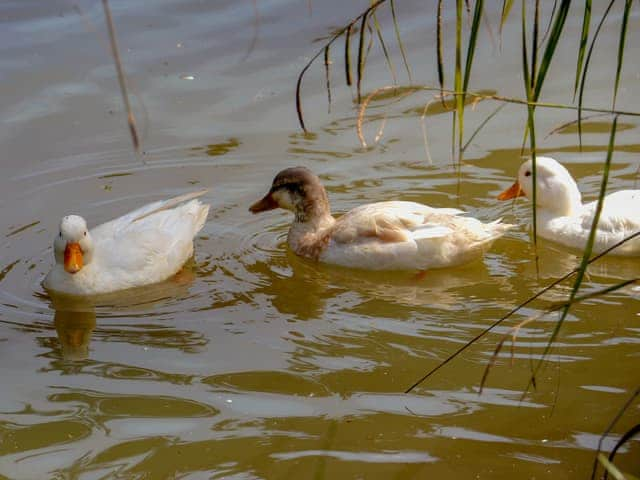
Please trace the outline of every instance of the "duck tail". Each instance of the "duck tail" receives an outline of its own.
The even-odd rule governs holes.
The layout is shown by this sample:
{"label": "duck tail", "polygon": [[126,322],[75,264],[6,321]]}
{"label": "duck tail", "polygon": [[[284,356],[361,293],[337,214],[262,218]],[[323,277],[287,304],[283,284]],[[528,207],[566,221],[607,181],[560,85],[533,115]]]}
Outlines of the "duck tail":
{"label": "duck tail", "polygon": [[492,241],[504,235],[508,230],[512,229],[515,225],[512,224],[502,223],[502,218],[493,221],[486,224],[486,231],[488,235],[487,241],[488,240]]}
{"label": "duck tail", "polygon": [[194,236],[203,228],[208,216],[210,205],[201,203],[199,200],[192,200],[189,205],[193,205],[194,209],[194,218],[195,218],[193,234]]}
{"label": "duck tail", "polygon": [[[181,204],[184,204],[190,200],[194,199],[203,195],[209,191],[209,189],[202,189],[197,191],[188,193],[166,200],[152,203],[141,208],[131,213],[132,217],[131,222],[135,222],[143,219],[158,212],[175,208]],[[199,200],[196,204],[200,205]],[[188,204],[194,203],[192,201]]]}

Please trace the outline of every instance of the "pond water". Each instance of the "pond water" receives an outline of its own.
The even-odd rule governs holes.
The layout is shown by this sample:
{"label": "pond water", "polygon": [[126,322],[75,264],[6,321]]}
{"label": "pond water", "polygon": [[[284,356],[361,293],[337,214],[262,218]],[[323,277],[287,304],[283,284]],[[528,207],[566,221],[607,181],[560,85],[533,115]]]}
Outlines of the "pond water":
{"label": "pond water", "polygon": [[[479,396],[481,374],[507,328],[567,297],[566,283],[521,311],[407,395],[403,390],[506,312],[579,264],[580,253],[540,240],[538,268],[528,232],[529,203],[497,202],[496,195],[511,183],[520,163],[526,113],[520,105],[506,105],[470,143],[458,173],[451,160],[451,115],[434,107],[425,121],[431,162],[425,152],[420,116],[434,92],[420,92],[371,105],[364,133],[371,148],[361,148],[356,132],[357,108],[345,83],[342,44],[333,48],[331,113],[327,105],[322,62],[310,69],[303,85],[303,105],[311,135],[303,135],[296,122],[294,91],[297,74],[328,36],[367,6],[368,2],[286,0],[110,2],[142,137],[142,156],[133,155],[99,1],[4,1],[0,7],[0,140],[3,172],[0,183],[0,478],[425,478],[584,478],[589,475],[600,436],[637,387],[640,337],[639,293],[629,288],[572,307],[534,389],[521,399],[532,365],[543,353],[556,319],[553,314],[521,328],[510,358],[508,344]],[[486,221],[500,217],[519,226],[497,242],[483,261],[418,277],[412,272],[370,273],[318,265],[288,253],[285,242],[291,215],[280,210],[253,217],[246,208],[264,194],[278,169],[304,164],[322,176],[336,214],[367,201],[399,199],[462,209]],[[106,298],[98,305],[55,305],[40,284],[53,261],[52,242],[61,215],[79,212],[94,226],[144,203],[209,186],[210,219],[196,241],[195,259],[175,278],[160,285]],[[537,112],[539,150],[566,163],[588,200],[596,197],[612,119],[597,117],[586,126],[581,152],[575,128],[554,129],[576,117],[572,111],[541,109]],[[497,21],[501,2],[486,2],[490,28],[482,29],[471,87],[521,98],[519,12],[514,12],[499,38]],[[435,2],[396,1],[400,29],[416,84],[437,85],[435,54]],[[605,108],[610,106],[621,10],[615,8],[595,52],[585,104]],[[575,7],[542,95],[545,101],[570,103],[582,13]],[[621,117],[610,189],[635,188],[638,164],[638,120]],[[640,259],[609,258],[594,265],[584,287],[589,292],[638,275]],[[627,48],[618,101],[621,109],[639,111],[640,50]],[[376,42],[366,67],[364,93],[393,82]],[[378,16],[401,84],[408,84],[387,7]],[[467,138],[499,104],[485,100],[467,108]],[[636,401],[603,444],[605,451],[640,418]],[[632,440],[617,458],[623,470],[639,472],[640,444]],[[452,80],[454,13],[448,6],[445,17],[447,81]],[[640,32],[630,27],[628,45],[638,44]],[[381,141],[372,142],[385,116]]]}

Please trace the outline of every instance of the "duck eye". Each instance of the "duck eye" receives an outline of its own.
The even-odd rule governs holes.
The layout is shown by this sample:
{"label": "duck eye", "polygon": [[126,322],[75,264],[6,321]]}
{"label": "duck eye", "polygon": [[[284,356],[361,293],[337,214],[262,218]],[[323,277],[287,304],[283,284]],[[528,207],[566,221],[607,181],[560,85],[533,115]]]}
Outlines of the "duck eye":
{"label": "duck eye", "polygon": [[85,230],[84,235],[86,238],[87,233]]}
{"label": "duck eye", "polygon": [[62,238],[62,232],[60,230],[59,234],[59,237]]}
{"label": "duck eye", "polygon": [[527,177],[531,176],[531,171],[526,171],[525,174],[526,178]]}

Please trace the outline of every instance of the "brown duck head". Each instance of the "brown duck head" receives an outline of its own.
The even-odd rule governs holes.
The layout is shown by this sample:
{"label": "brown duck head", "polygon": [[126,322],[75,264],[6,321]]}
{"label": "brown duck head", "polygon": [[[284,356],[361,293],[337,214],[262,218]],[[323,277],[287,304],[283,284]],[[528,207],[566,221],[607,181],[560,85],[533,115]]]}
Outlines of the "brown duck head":
{"label": "brown duck head", "polygon": [[297,221],[304,222],[330,214],[329,202],[325,190],[318,177],[305,167],[292,167],[281,171],[276,176],[268,193],[260,200],[254,203],[249,209],[253,214],[278,208],[282,208],[294,212]]}

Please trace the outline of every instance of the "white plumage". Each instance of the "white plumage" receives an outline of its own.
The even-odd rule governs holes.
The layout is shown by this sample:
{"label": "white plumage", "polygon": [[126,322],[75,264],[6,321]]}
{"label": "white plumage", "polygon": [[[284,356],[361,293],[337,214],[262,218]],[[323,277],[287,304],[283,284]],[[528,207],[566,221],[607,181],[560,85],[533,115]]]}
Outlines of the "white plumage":
{"label": "white plumage", "polygon": [[[536,161],[536,172],[537,230],[540,236],[576,249],[583,249],[586,244],[594,218],[597,201],[583,204],[581,194],[576,183],[566,168],[554,159],[547,157],[538,157]],[[622,190],[606,196],[604,202],[596,232],[593,251],[597,253],[607,249],[640,230],[640,190]],[[521,165],[518,175],[518,179],[510,189],[502,193],[499,198],[504,200],[523,195],[530,199],[533,197],[532,163],[529,159]],[[612,255],[633,256],[640,256],[640,236],[611,251]]]}
{"label": "white plumage", "polygon": [[504,234],[511,226],[498,221],[486,224],[474,218],[461,216],[464,212],[448,208],[439,209],[412,202],[391,201],[363,205],[348,212],[337,220],[331,228],[331,239],[327,247],[319,256],[319,260],[331,264],[375,270],[424,270],[434,268],[452,267],[466,263],[482,256],[496,239]]}
{"label": "white plumage", "polygon": [[66,216],[61,221],[59,234],[54,243],[56,263],[43,281],[43,286],[48,290],[75,295],[95,295],[160,282],[174,275],[193,254],[193,238],[203,228],[210,207],[194,199],[204,194],[206,190],[183,195],[167,200],[151,203],[120,217],[98,226],[88,232],[85,220],[75,215]]}

